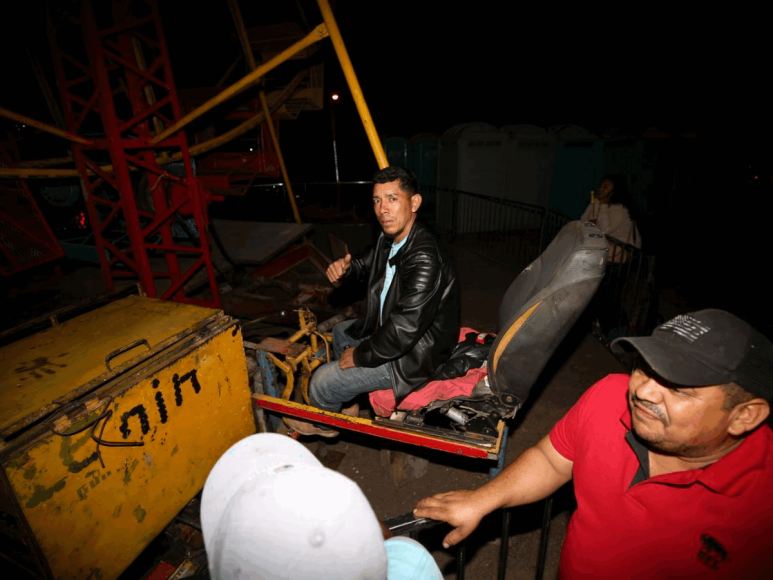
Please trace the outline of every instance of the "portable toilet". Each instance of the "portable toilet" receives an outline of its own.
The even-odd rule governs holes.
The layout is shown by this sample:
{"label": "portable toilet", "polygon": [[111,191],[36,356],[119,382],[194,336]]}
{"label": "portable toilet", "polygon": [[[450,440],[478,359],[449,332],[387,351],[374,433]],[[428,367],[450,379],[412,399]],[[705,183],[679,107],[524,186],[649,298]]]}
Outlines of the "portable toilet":
{"label": "portable toilet", "polygon": [[[505,156],[507,136],[493,126],[485,123],[468,123],[451,127],[441,136],[439,151],[438,198],[436,202],[437,212],[437,223],[440,228],[446,227],[458,233],[470,233],[483,227],[481,219],[487,207],[483,200],[468,193],[500,198],[505,198],[506,171]],[[452,215],[456,215],[457,223],[452,223]],[[454,202],[460,206],[455,214]]]}
{"label": "portable toilet", "polygon": [[418,178],[420,185],[436,188],[438,177],[438,153],[439,141],[438,136],[432,133],[421,133],[410,138],[408,150],[408,167]]}
{"label": "portable toilet", "polygon": [[506,136],[497,128],[486,123],[467,123],[452,127],[443,134],[440,140],[440,155],[438,185],[442,188],[452,189],[496,197],[504,198],[506,176],[505,165]]}
{"label": "portable toilet", "polygon": [[434,221],[436,208],[436,191],[438,171],[438,153],[439,141],[437,135],[430,133],[423,133],[410,137],[408,151],[408,168],[416,175],[420,185],[422,194],[422,212],[425,217]]}
{"label": "portable toilet", "polygon": [[533,125],[523,124],[503,126],[502,131],[509,137],[506,158],[506,187],[509,199],[543,208],[548,206],[552,173],[555,156],[555,136],[543,128]]}
{"label": "portable toilet", "polygon": [[382,139],[382,142],[389,165],[392,166],[407,168],[409,167],[409,143],[404,137],[393,136]]}
{"label": "portable toilet", "polygon": [[552,180],[550,187],[550,198],[549,209],[573,219],[579,219],[590,202],[590,191],[596,189],[603,174],[604,166],[604,141],[576,124],[552,127],[547,130],[556,137],[556,149]]}

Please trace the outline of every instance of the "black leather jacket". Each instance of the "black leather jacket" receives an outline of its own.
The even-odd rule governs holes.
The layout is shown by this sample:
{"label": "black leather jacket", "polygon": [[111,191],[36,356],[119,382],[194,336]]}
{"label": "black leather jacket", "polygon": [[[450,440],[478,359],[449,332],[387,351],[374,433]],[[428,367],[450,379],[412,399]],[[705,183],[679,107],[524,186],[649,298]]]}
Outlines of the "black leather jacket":
{"label": "black leather jacket", "polygon": [[413,225],[403,246],[392,259],[395,269],[395,274],[385,298],[383,310],[383,323],[379,324],[380,294],[392,241],[382,234],[373,248],[353,259],[347,277],[368,278],[366,317],[349,326],[348,333],[354,338],[370,337],[357,346],[353,354],[356,366],[372,368],[389,362],[396,399],[398,403],[410,393],[426,384],[450,355],[458,340],[460,318],[459,285],[454,264],[441,250],[438,241],[428,228],[417,220]]}

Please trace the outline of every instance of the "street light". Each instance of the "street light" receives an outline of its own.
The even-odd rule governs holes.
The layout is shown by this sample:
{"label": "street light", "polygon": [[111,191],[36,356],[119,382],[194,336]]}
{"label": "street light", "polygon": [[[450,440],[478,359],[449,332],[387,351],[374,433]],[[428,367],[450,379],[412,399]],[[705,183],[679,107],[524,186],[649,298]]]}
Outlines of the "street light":
{"label": "street light", "polygon": [[341,211],[341,193],[338,161],[336,135],[336,129],[334,109],[335,104],[339,101],[340,97],[339,93],[333,91],[330,95],[330,104],[331,126],[335,173],[337,205],[336,203],[337,211]]}
{"label": "street light", "polygon": [[335,178],[337,186],[340,192],[340,184],[338,163],[335,122],[334,105],[339,99],[340,95],[336,92],[332,92],[330,96],[331,102],[330,106],[331,122],[332,140],[334,157],[335,171]]}

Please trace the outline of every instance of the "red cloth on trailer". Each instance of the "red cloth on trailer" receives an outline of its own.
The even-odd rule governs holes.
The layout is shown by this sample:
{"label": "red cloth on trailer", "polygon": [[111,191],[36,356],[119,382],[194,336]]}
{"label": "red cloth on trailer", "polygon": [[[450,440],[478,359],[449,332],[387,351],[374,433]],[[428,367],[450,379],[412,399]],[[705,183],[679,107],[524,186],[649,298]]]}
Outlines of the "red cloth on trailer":
{"label": "red cloth on trailer", "polygon": [[[399,406],[399,410],[414,410],[424,407],[433,401],[450,399],[459,396],[469,396],[478,382],[487,376],[487,367],[470,369],[463,377],[441,381],[432,381],[420,389],[407,396]],[[388,417],[396,409],[393,389],[385,389],[369,393],[370,402],[374,410],[379,416]],[[479,333],[474,329],[464,326],[460,331],[459,342],[464,341],[468,333],[473,332],[485,337],[485,333]]]}

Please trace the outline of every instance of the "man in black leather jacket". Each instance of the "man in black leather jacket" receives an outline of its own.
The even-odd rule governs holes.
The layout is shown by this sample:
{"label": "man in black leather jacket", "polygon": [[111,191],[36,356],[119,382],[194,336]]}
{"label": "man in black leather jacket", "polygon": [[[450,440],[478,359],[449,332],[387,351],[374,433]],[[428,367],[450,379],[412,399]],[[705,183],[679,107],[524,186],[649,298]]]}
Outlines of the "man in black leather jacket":
{"label": "man in black leather jacket", "polygon": [[[309,394],[312,405],[330,411],[356,415],[356,405],[342,410],[342,405],[362,393],[391,388],[398,403],[413,391],[425,385],[450,355],[457,342],[459,329],[459,288],[455,267],[430,230],[418,220],[416,213],[422,201],[415,176],[404,168],[388,167],[374,174],[373,204],[375,212],[383,231],[374,247],[353,259],[350,254],[328,266],[327,275],[331,282],[344,278],[367,279],[368,283],[365,318],[341,323],[333,329],[334,354],[339,359],[318,368],[312,377]],[[334,436],[337,431],[286,418],[285,422],[300,434]]]}

